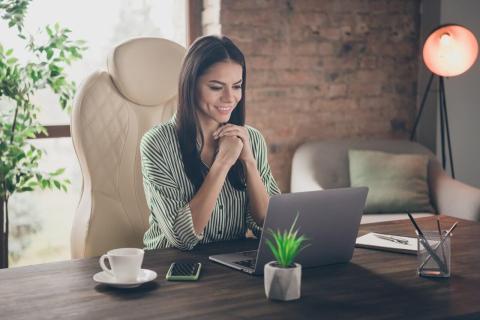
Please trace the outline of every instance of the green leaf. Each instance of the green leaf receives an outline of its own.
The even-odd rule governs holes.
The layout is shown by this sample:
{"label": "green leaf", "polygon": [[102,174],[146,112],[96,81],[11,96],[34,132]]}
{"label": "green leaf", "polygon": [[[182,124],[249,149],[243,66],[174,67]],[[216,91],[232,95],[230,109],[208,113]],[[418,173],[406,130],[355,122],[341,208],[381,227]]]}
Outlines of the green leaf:
{"label": "green leaf", "polygon": [[41,189],[46,189],[49,185],[48,180],[43,180],[43,178],[40,182]]}
{"label": "green leaf", "polygon": [[34,188],[38,186],[38,183],[36,181],[32,180],[28,182],[26,186],[32,188]]}
{"label": "green leaf", "polygon": [[279,258],[278,251],[274,245],[269,238],[268,240],[267,238],[266,242],[268,246],[272,252],[276,260],[278,261],[280,260]]}
{"label": "green leaf", "polygon": [[299,215],[298,211],[297,214],[289,230],[285,230],[282,232],[279,230],[275,231],[269,230],[270,234],[271,234],[274,241],[273,242],[269,239],[265,240],[268,246],[278,263],[282,267],[289,267],[293,264],[295,259],[299,252],[308,246],[308,245],[301,247],[302,243],[308,239],[304,235],[298,236],[298,229],[296,230],[294,229]]}
{"label": "green leaf", "polygon": [[64,173],[65,172],[65,168],[62,168],[58,169],[49,175],[54,176],[58,176]]}
{"label": "green leaf", "polygon": [[51,27],[47,25],[45,28],[49,37],[53,37],[53,32],[51,28],[49,28]]}
{"label": "green leaf", "polygon": [[278,262],[282,265],[284,265],[284,254],[283,243],[284,245],[283,235],[279,232],[274,234],[273,235],[274,239],[277,247],[279,260]]}
{"label": "green leaf", "polygon": [[15,64],[18,60],[18,59],[13,57],[6,60],[7,64],[11,65]]}
{"label": "green leaf", "polygon": [[46,52],[47,54],[47,59],[50,60],[52,58],[53,54],[53,50],[51,48],[47,48]]}

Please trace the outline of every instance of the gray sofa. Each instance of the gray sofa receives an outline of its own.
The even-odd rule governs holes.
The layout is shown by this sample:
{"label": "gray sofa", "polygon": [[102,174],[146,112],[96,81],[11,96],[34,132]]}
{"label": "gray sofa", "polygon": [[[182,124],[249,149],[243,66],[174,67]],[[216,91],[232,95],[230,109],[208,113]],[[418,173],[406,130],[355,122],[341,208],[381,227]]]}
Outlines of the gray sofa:
{"label": "gray sofa", "polygon": [[[334,140],[332,141],[310,142],[302,145],[297,149],[293,157],[291,177],[291,192],[297,192],[346,187],[350,187],[349,174],[348,149],[372,150],[401,154],[425,154],[429,156],[428,179],[431,203],[437,213],[480,222],[480,190],[453,179],[444,171],[433,153],[418,143],[402,140]],[[381,221],[404,219],[408,218],[405,213],[391,212],[393,213],[369,214],[363,214],[362,223],[369,223]],[[418,212],[413,215],[418,217],[432,215],[432,213],[426,213]]]}

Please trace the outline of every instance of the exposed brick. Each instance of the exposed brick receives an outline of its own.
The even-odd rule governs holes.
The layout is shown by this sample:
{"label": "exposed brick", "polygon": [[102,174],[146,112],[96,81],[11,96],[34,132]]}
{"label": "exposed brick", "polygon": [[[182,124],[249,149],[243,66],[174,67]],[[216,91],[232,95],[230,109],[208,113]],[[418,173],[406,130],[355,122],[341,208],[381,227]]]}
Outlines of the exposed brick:
{"label": "exposed brick", "polygon": [[275,70],[289,69],[295,67],[297,67],[297,59],[291,55],[290,54],[286,55],[282,55],[278,54],[271,57],[273,58],[272,64],[272,68],[277,69]]}
{"label": "exposed brick", "polygon": [[331,43],[326,42],[322,42],[317,45],[317,51],[318,55],[325,56],[329,55],[333,55],[335,51],[334,50],[334,45]]}
{"label": "exposed brick", "polygon": [[314,55],[306,56],[300,55],[302,56],[295,56],[297,57],[290,56],[290,69],[311,70],[317,70],[320,68],[322,68],[323,64],[322,59],[318,55]]}
{"label": "exposed brick", "polygon": [[377,57],[367,56],[365,57],[361,57],[359,60],[359,65],[360,69],[372,69],[376,68],[377,64]]}
{"label": "exposed brick", "polygon": [[321,29],[320,34],[324,39],[331,40],[338,40],[340,39],[342,35],[342,31],[339,29],[335,27],[331,27],[329,28],[325,28]]}
{"label": "exposed brick", "polygon": [[293,15],[290,20],[290,24],[295,25],[293,26],[299,25],[303,25],[307,24],[312,27],[316,27],[316,28],[328,26],[329,21],[328,18],[327,14],[323,13],[313,12],[298,12]]}
{"label": "exposed brick", "polygon": [[362,138],[406,138],[414,118],[416,101],[416,80],[418,59],[419,17],[419,0],[223,0],[221,7],[222,32],[233,39],[245,54],[247,62],[247,123],[259,129],[265,137],[269,146],[269,160],[273,173],[283,192],[289,192],[291,162],[294,151],[304,142],[325,139]]}
{"label": "exposed brick", "polygon": [[255,70],[270,69],[273,67],[273,60],[276,58],[270,55],[251,55],[246,62],[249,66],[251,65]]}
{"label": "exposed brick", "polygon": [[357,22],[354,28],[354,32],[358,35],[364,35],[368,33],[370,28],[369,27],[367,23],[359,22],[358,24]]}
{"label": "exposed brick", "polygon": [[316,42],[305,42],[296,40],[291,42],[291,54],[296,56],[301,55],[317,55],[317,46],[318,46]]}
{"label": "exposed brick", "polygon": [[347,93],[347,85],[343,84],[334,84],[328,86],[327,94],[326,96],[331,99],[345,97]]}
{"label": "exposed brick", "polygon": [[331,3],[334,1],[328,1],[306,0],[302,0],[300,1],[292,1],[294,12],[321,12],[328,11],[328,6],[330,2]]}
{"label": "exposed brick", "polygon": [[229,24],[235,26],[239,25],[254,26],[258,28],[263,27],[267,27],[272,28],[276,26],[282,26],[275,23],[283,19],[282,13],[278,10],[263,10],[254,7],[253,10],[250,7],[249,10],[236,10],[222,11],[225,13],[221,17],[221,23],[224,24],[228,23]]}
{"label": "exposed brick", "polygon": [[356,74],[356,80],[360,83],[383,83],[388,82],[389,74],[383,70],[376,69],[374,70],[358,70]]}

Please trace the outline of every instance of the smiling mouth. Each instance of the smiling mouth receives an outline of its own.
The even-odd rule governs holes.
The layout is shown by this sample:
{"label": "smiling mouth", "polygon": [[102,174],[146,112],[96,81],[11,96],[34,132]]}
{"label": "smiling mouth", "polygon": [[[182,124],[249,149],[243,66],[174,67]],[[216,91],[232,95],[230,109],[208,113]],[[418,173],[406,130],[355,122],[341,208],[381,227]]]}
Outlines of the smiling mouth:
{"label": "smiling mouth", "polygon": [[229,112],[234,108],[230,107],[222,107],[216,106],[216,109],[220,111],[222,113],[227,113]]}

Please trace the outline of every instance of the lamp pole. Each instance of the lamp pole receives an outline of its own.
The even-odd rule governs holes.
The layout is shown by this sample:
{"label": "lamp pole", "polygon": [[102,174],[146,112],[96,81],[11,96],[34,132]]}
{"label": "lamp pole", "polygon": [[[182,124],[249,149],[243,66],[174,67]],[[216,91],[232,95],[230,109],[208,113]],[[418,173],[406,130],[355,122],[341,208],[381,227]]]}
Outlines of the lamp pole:
{"label": "lamp pole", "polygon": [[[450,134],[448,116],[447,112],[445,91],[444,78],[443,76],[439,76],[439,100],[440,122],[441,153],[442,159],[442,166],[445,171],[446,167],[446,153],[445,140],[447,143],[449,161],[452,177],[455,178],[455,173],[454,168],[452,151]],[[432,73],[429,79],[427,86],[423,95],[418,114],[417,114],[412,131],[410,137],[410,141],[414,141],[418,125],[425,106],[426,99],[435,75]]]}
{"label": "lamp pole", "polygon": [[445,146],[445,133],[446,135],[447,143],[449,160],[450,164],[450,169],[452,174],[452,178],[455,178],[455,175],[453,159],[451,142],[448,117],[447,109],[445,92],[444,77],[440,75],[439,80],[440,112],[441,130],[442,164],[443,168],[446,169]]}

